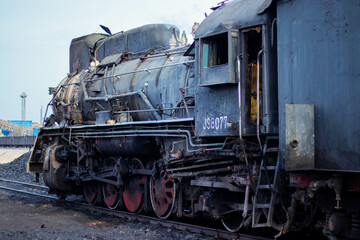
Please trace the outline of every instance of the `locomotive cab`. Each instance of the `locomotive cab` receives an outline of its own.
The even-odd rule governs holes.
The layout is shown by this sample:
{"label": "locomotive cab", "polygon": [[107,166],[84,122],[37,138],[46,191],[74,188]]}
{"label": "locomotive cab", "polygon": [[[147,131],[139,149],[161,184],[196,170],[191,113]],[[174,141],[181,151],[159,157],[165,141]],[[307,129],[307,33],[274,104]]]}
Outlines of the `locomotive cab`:
{"label": "locomotive cab", "polygon": [[[264,12],[259,12],[258,5],[262,1],[244,1],[244,5],[252,5],[254,12],[242,12],[241,8],[229,7],[225,8],[221,6],[202,23],[197,30],[195,40],[197,58],[199,62],[197,66],[198,87],[196,97],[198,117],[196,127],[196,134],[200,136],[210,136],[233,135],[248,136],[266,134],[276,134],[278,130],[277,89],[277,74],[276,45],[276,29],[272,7]],[[211,99],[212,104],[210,105],[203,99]],[[232,16],[243,16],[244,18],[236,18]],[[250,14],[252,21],[248,21]]]}

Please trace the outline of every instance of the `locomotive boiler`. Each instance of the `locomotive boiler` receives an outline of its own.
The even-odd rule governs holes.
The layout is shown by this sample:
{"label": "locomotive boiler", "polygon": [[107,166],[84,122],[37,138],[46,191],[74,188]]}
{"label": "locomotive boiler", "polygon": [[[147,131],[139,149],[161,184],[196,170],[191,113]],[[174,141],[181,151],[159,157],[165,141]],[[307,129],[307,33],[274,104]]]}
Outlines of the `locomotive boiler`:
{"label": "locomotive boiler", "polygon": [[52,115],[45,120],[45,126],[38,134],[28,165],[28,173],[43,173],[44,183],[61,198],[69,194],[83,195],[88,204],[103,203],[111,209],[122,208],[135,213],[153,213],[163,219],[173,216],[194,218],[200,217],[220,220],[226,229],[233,232],[248,228],[271,227],[283,234],[290,231],[311,230],[317,225],[329,239],[344,238],[359,239],[360,162],[359,117],[359,63],[356,59],[360,52],[360,47],[356,42],[360,34],[357,24],[360,17],[355,13],[360,7],[358,1],[303,1],[234,0],[228,3],[220,3],[196,30],[194,43],[187,45],[185,35],[180,40],[178,27],[167,24],[151,24],[113,35],[92,34],[72,40],[70,48],[70,72],[55,89],[50,87]]}

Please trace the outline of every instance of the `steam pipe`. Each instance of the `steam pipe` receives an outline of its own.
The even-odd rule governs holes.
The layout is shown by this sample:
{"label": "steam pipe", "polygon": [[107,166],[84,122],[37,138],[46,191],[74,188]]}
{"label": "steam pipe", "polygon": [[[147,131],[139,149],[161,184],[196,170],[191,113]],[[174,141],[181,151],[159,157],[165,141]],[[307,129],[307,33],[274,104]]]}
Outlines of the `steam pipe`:
{"label": "steam pipe", "polygon": [[[229,138],[226,138],[224,142],[222,143],[197,144],[194,144],[191,140],[191,133],[187,130],[150,130],[152,131],[146,130],[134,130],[132,131],[115,131],[111,132],[111,135],[106,136],[107,133],[100,133],[88,132],[78,134],[82,137],[91,138],[100,138],[98,137],[107,138],[111,138],[127,136],[139,136],[154,137],[158,136],[163,137],[182,137],[186,138],[186,148],[188,152],[196,152],[209,151],[220,150],[225,147],[226,143]],[[204,148],[206,149],[190,150],[189,145],[194,148]],[[73,137],[77,135],[76,133],[73,133]],[[210,147],[212,148],[205,148]]]}
{"label": "steam pipe", "polygon": [[[142,99],[145,103],[149,109],[155,110],[155,109],[148,99],[148,97],[140,90],[137,91],[138,94]],[[162,118],[157,111],[154,111],[152,112],[156,120],[161,120]]]}

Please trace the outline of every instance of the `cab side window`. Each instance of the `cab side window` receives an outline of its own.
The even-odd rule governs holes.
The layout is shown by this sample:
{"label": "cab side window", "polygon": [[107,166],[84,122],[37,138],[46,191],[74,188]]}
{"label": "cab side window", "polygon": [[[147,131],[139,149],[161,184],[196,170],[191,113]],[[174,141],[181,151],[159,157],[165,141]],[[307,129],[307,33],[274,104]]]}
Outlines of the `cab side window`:
{"label": "cab side window", "polygon": [[223,33],[221,34],[209,37],[202,39],[201,51],[202,53],[202,68],[207,68],[228,63],[228,35],[227,33]]}

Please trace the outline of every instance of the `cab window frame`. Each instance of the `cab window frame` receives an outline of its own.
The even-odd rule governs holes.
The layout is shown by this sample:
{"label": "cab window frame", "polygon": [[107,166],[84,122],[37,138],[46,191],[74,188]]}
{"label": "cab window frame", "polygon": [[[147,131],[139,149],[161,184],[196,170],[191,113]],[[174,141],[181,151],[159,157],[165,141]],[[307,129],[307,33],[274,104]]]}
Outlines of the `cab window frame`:
{"label": "cab window frame", "polygon": [[240,46],[239,37],[239,29],[231,29],[225,31],[219,32],[199,38],[199,73],[200,76],[199,83],[200,86],[207,86],[223,84],[236,83],[238,80],[236,76],[237,69],[236,65],[237,57],[239,53]]}

